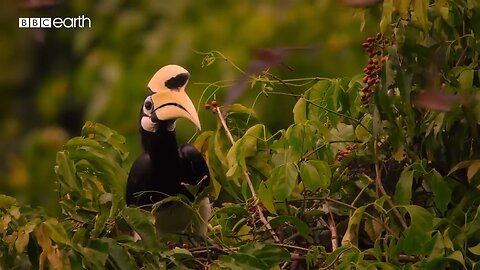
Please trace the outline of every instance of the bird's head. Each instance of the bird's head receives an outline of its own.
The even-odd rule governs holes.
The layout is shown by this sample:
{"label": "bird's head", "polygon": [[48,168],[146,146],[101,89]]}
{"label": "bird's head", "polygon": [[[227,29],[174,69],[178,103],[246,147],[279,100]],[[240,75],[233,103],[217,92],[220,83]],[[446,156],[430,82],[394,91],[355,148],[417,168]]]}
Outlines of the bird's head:
{"label": "bird's head", "polygon": [[158,70],[148,83],[148,87],[150,92],[144,102],[141,114],[141,126],[145,131],[152,132],[156,132],[161,123],[166,123],[167,129],[173,130],[174,126],[175,120],[179,118],[185,118],[193,122],[198,129],[201,129],[199,118],[195,108],[192,102],[186,93],[185,88],[190,77],[189,71],[177,65],[167,65]]}

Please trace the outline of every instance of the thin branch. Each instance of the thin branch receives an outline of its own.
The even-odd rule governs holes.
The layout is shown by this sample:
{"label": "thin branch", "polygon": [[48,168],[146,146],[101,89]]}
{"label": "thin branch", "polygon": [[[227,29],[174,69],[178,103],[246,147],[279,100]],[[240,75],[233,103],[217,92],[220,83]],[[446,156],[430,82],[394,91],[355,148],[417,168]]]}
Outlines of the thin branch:
{"label": "thin branch", "polygon": [[327,200],[325,200],[325,204],[328,210],[329,214],[327,221],[328,226],[331,233],[331,237],[332,251],[335,251],[338,247],[338,236],[335,222]]}
{"label": "thin branch", "polygon": [[[280,78],[270,73],[266,72],[264,72],[264,76],[265,75],[274,79],[275,80],[276,80],[286,87],[290,94],[295,95],[294,91],[290,88],[288,84]],[[297,96],[292,96],[296,99],[294,100],[298,100],[300,98]]]}
{"label": "thin branch", "polygon": [[[244,172],[245,180],[246,180],[250,190],[252,194],[252,199],[254,200],[260,220],[271,234],[275,242],[279,243],[281,242],[279,238],[274,230],[265,217],[263,213],[263,210],[261,204],[256,195],[256,193],[251,180],[247,172]],[[217,106],[216,111],[219,119],[232,145],[234,145],[235,141],[231,133],[221,112],[221,108]]]}
{"label": "thin branch", "polygon": [[[375,182],[378,194],[378,190],[384,196],[389,196],[385,190],[382,183],[381,176],[381,172],[379,162],[377,156],[378,158],[378,147],[377,140],[374,140],[374,147],[375,169],[375,175],[376,173]],[[408,227],[408,226],[405,220],[396,207],[390,197],[387,201],[387,202],[391,208],[402,227],[405,231]]]}

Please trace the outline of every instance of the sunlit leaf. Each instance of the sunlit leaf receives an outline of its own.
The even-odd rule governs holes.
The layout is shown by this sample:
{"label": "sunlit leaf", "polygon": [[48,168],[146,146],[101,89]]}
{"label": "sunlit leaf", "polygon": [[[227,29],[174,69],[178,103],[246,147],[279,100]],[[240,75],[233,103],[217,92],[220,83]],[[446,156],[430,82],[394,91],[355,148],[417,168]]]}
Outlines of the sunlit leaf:
{"label": "sunlit leaf", "polygon": [[388,28],[389,27],[390,27],[393,10],[394,6],[393,5],[393,0],[385,0],[387,1],[383,1],[382,9],[383,7],[382,13],[382,17],[380,23],[380,27],[381,33],[386,33]]}
{"label": "sunlit leaf", "polygon": [[412,17],[423,27],[424,31],[428,30],[428,29],[430,22],[429,22],[427,14],[428,10],[428,2],[421,0],[413,0],[414,2],[413,9],[413,13]]}
{"label": "sunlit leaf", "polygon": [[306,101],[303,97],[298,100],[293,109],[294,121],[297,124],[305,123],[307,120],[307,103]]}
{"label": "sunlit leaf", "polygon": [[0,194],[0,208],[8,208],[16,202],[16,199],[13,197],[2,194]]}

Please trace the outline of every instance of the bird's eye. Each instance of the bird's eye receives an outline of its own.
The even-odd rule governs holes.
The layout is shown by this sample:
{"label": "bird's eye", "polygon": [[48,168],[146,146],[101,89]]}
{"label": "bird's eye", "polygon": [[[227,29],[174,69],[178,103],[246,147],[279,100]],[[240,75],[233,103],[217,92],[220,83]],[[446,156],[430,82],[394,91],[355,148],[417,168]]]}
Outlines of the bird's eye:
{"label": "bird's eye", "polygon": [[151,101],[150,100],[146,100],[148,101],[145,101],[144,106],[147,111],[150,111],[152,109],[153,105]]}

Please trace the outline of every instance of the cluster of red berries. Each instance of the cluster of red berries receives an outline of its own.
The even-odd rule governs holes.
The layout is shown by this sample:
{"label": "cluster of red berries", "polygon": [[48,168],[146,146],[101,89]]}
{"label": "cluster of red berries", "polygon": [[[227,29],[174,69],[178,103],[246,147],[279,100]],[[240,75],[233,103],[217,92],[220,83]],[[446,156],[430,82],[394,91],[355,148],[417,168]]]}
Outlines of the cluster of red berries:
{"label": "cluster of red berries", "polygon": [[354,144],[350,146],[347,146],[345,151],[338,150],[340,151],[337,152],[336,159],[338,161],[340,161],[347,156],[354,150],[359,146],[356,144]]}
{"label": "cluster of red berries", "polygon": [[216,113],[219,106],[217,101],[215,100],[214,100],[210,103],[205,103],[204,107],[206,110],[210,110],[211,109],[213,113]]}
{"label": "cluster of red berries", "polygon": [[389,43],[384,37],[381,33],[377,33],[375,37],[367,37],[366,42],[361,45],[369,55],[368,64],[363,70],[366,75],[363,80],[365,84],[360,93],[361,99],[362,104],[367,107],[374,92],[374,86],[380,82],[381,68],[378,57],[380,58],[380,62],[384,63],[386,58],[381,57],[383,48]]}

